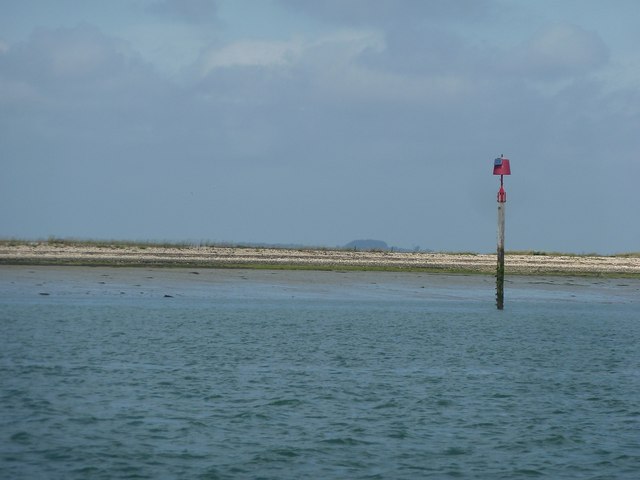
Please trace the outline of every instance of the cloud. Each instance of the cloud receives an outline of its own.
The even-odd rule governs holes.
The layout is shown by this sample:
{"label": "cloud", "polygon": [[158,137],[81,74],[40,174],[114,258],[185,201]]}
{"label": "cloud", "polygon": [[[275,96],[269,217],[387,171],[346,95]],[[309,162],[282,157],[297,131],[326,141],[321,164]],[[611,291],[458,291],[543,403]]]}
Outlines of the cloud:
{"label": "cloud", "polygon": [[[84,161],[78,153],[92,150],[91,157],[100,158],[127,144],[146,142],[150,130],[162,124],[163,110],[172,105],[175,91],[120,40],[104,34],[94,27],[83,25],[73,28],[37,29],[27,41],[13,45],[9,52],[0,57],[0,83],[4,87],[0,100],[3,112],[0,123],[12,125],[16,132],[12,144],[18,159],[25,155],[24,143],[30,137],[36,145],[47,146],[48,152],[44,157],[34,156],[31,160],[37,163],[45,161],[67,163],[73,159]],[[159,103],[163,98],[167,103]]]}
{"label": "cloud", "polygon": [[38,108],[52,115],[69,115],[69,120],[91,114],[92,119],[106,117],[107,112],[125,108],[132,111],[152,105],[154,96],[165,94],[169,84],[157,74],[151,65],[147,64],[123,40],[105,34],[95,27],[84,24],[71,28],[37,28],[25,42],[16,43],[5,55],[0,56],[0,81],[13,85],[16,97],[4,100],[16,102],[20,96],[24,109]]}
{"label": "cloud", "polygon": [[126,43],[101,33],[97,28],[85,24],[72,28],[61,28],[57,29],[37,28],[27,41],[16,45],[8,51],[3,60],[5,64],[4,75],[18,77],[43,85],[71,85],[75,82],[99,81],[111,78],[127,68],[127,63],[132,61],[132,52],[128,51]]}
{"label": "cloud", "polygon": [[296,42],[272,41],[240,41],[207,51],[202,57],[201,62],[201,71],[205,74],[217,68],[226,67],[251,66],[271,66],[286,65],[292,62],[302,51],[302,45]]}
{"label": "cloud", "polygon": [[498,31],[501,22],[507,21],[510,9],[492,0],[454,2],[409,0],[401,2],[386,0],[371,2],[364,0],[329,0],[324,2],[289,0],[281,0],[282,4],[293,11],[311,16],[333,25],[377,29],[383,38],[384,47],[362,52],[360,61],[369,68],[403,76],[432,74],[437,77],[481,77],[480,81],[491,76],[508,75],[512,78],[529,78],[538,81],[556,81],[590,73],[602,68],[610,60],[608,47],[597,33],[575,25],[560,23],[543,28],[524,43],[514,46],[503,40],[494,45],[490,39],[496,34],[481,33],[478,38],[473,38],[458,27],[470,28],[491,21],[496,22]]}
{"label": "cloud", "polygon": [[157,0],[148,7],[149,12],[176,18],[191,23],[195,23],[210,22],[216,20],[217,6],[216,0]]}
{"label": "cloud", "polygon": [[345,29],[310,40],[293,40],[285,42],[263,41],[244,41],[210,48],[202,56],[198,65],[203,79],[199,87],[209,91],[208,98],[217,97],[234,98],[233,91],[237,92],[239,101],[245,103],[256,97],[253,92],[269,92],[271,99],[280,99],[291,91],[299,98],[305,97],[312,102],[335,103],[345,105],[344,101],[356,104],[385,105],[396,103],[404,105],[458,103],[476,87],[460,70],[443,68],[441,64],[430,67],[426,66],[404,69],[402,64],[398,68],[397,58],[400,53],[395,45],[389,46],[381,32],[369,29]]}
{"label": "cloud", "polygon": [[459,0],[454,2],[447,0],[405,0],[401,1],[393,0],[326,0],[322,1],[310,0],[280,0],[281,4],[292,10],[304,13],[332,24],[342,25],[373,26],[405,26],[423,22],[460,21],[479,21],[493,10],[494,0]]}
{"label": "cloud", "polygon": [[522,46],[517,53],[518,57],[513,62],[517,67],[534,76],[551,79],[584,74],[598,69],[606,64],[609,58],[608,48],[596,32],[589,31],[577,26],[565,24],[557,24],[540,31]]}
{"label": "cloud", "polygon": [[329,63],[336,65],[343,65],[345,61],[350,62],[364,51],[371,49],[376,50],[382,47],[382,39],[376,31],[366,30],[349,29],[330,33],[311,40],[307,39],[295,38],[285,41],[257,40],[242,40],[221,45],[217,44],[205,49],[199,61],[200,71],[205,74],[219,68],[231,67],[272,66],[285,67],[297,64],[304,64],[308,66],[313,62],[322,67]]}

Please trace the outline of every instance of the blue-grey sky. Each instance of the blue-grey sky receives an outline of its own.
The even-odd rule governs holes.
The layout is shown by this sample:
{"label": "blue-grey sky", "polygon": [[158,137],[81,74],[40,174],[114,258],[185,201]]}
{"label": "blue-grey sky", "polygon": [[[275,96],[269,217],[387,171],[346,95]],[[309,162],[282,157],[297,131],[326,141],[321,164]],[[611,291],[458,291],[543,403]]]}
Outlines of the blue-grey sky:
{"label": "blue-grey sky", "polygon": [[505,179],[508,197],[506,248],[609,253],[640,250],[640,28],[640,2],[633,0],[255,0],[0,0],[0,236],[27,238],[68,237],[72,238],[288,243],[337,247],[357,238],[376,238],[399,247],[484,252],[495,250],[497,178],[491,175],[494,156],[510,157],[513,175]]}

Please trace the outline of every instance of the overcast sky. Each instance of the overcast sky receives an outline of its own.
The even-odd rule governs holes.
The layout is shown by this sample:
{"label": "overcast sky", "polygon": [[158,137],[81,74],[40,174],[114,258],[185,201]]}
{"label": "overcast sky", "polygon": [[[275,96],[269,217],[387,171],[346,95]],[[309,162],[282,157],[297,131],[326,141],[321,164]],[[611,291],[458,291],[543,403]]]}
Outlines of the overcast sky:
{"label": "overcast sky", "polygon": [[492,176],[493,159],[502,153],[511,160],[512,176],[507,177],[506,248],[607,253],[640,250],[640,2],[633,0],[235,0],[0,0],[0,236],[36,239],[50,236],[101,239],[287,243],[332,247],[360,238],[378,239],[399,247],[455,251],[495,251],[497,178]]}

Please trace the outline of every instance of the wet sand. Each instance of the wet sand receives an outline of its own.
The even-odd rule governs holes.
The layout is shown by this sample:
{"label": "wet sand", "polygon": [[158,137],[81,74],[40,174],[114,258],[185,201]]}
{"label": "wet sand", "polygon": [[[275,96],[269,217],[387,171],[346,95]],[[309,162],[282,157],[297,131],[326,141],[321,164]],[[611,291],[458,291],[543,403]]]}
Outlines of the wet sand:
{"label": "wet sand", "polygon": [[[97,266],[153,266],[176,267],[227,268],[343,269],[372,270],[398,270],[443,272],[494,273],[496,265],[496,254],[464,254],[409,252],[390,252],[319,249],[298,249],[208,246],[204,247],[166,247],[147,245],[74,245],[43,242],[17,245],[0,245],[0,265],[74,265]],[[640,276],[640,258],[635,257],[506,254],[506,273],[519,274],[605,275],[610,276]]]}

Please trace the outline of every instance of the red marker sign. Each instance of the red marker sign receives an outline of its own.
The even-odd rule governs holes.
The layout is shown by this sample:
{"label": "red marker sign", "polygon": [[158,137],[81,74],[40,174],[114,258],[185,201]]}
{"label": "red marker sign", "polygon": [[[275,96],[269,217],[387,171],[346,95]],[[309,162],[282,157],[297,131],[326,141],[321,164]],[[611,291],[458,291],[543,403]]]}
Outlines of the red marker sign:
{"label": "red marker sign", "polygon": [[495,159],[494,162],[493,175],[500,175],[501,184],[497,199],[499,203],[506,203],[506,192],[503,187],[503,175],[511,175],[510,165],[510,161],[502,156]]}

